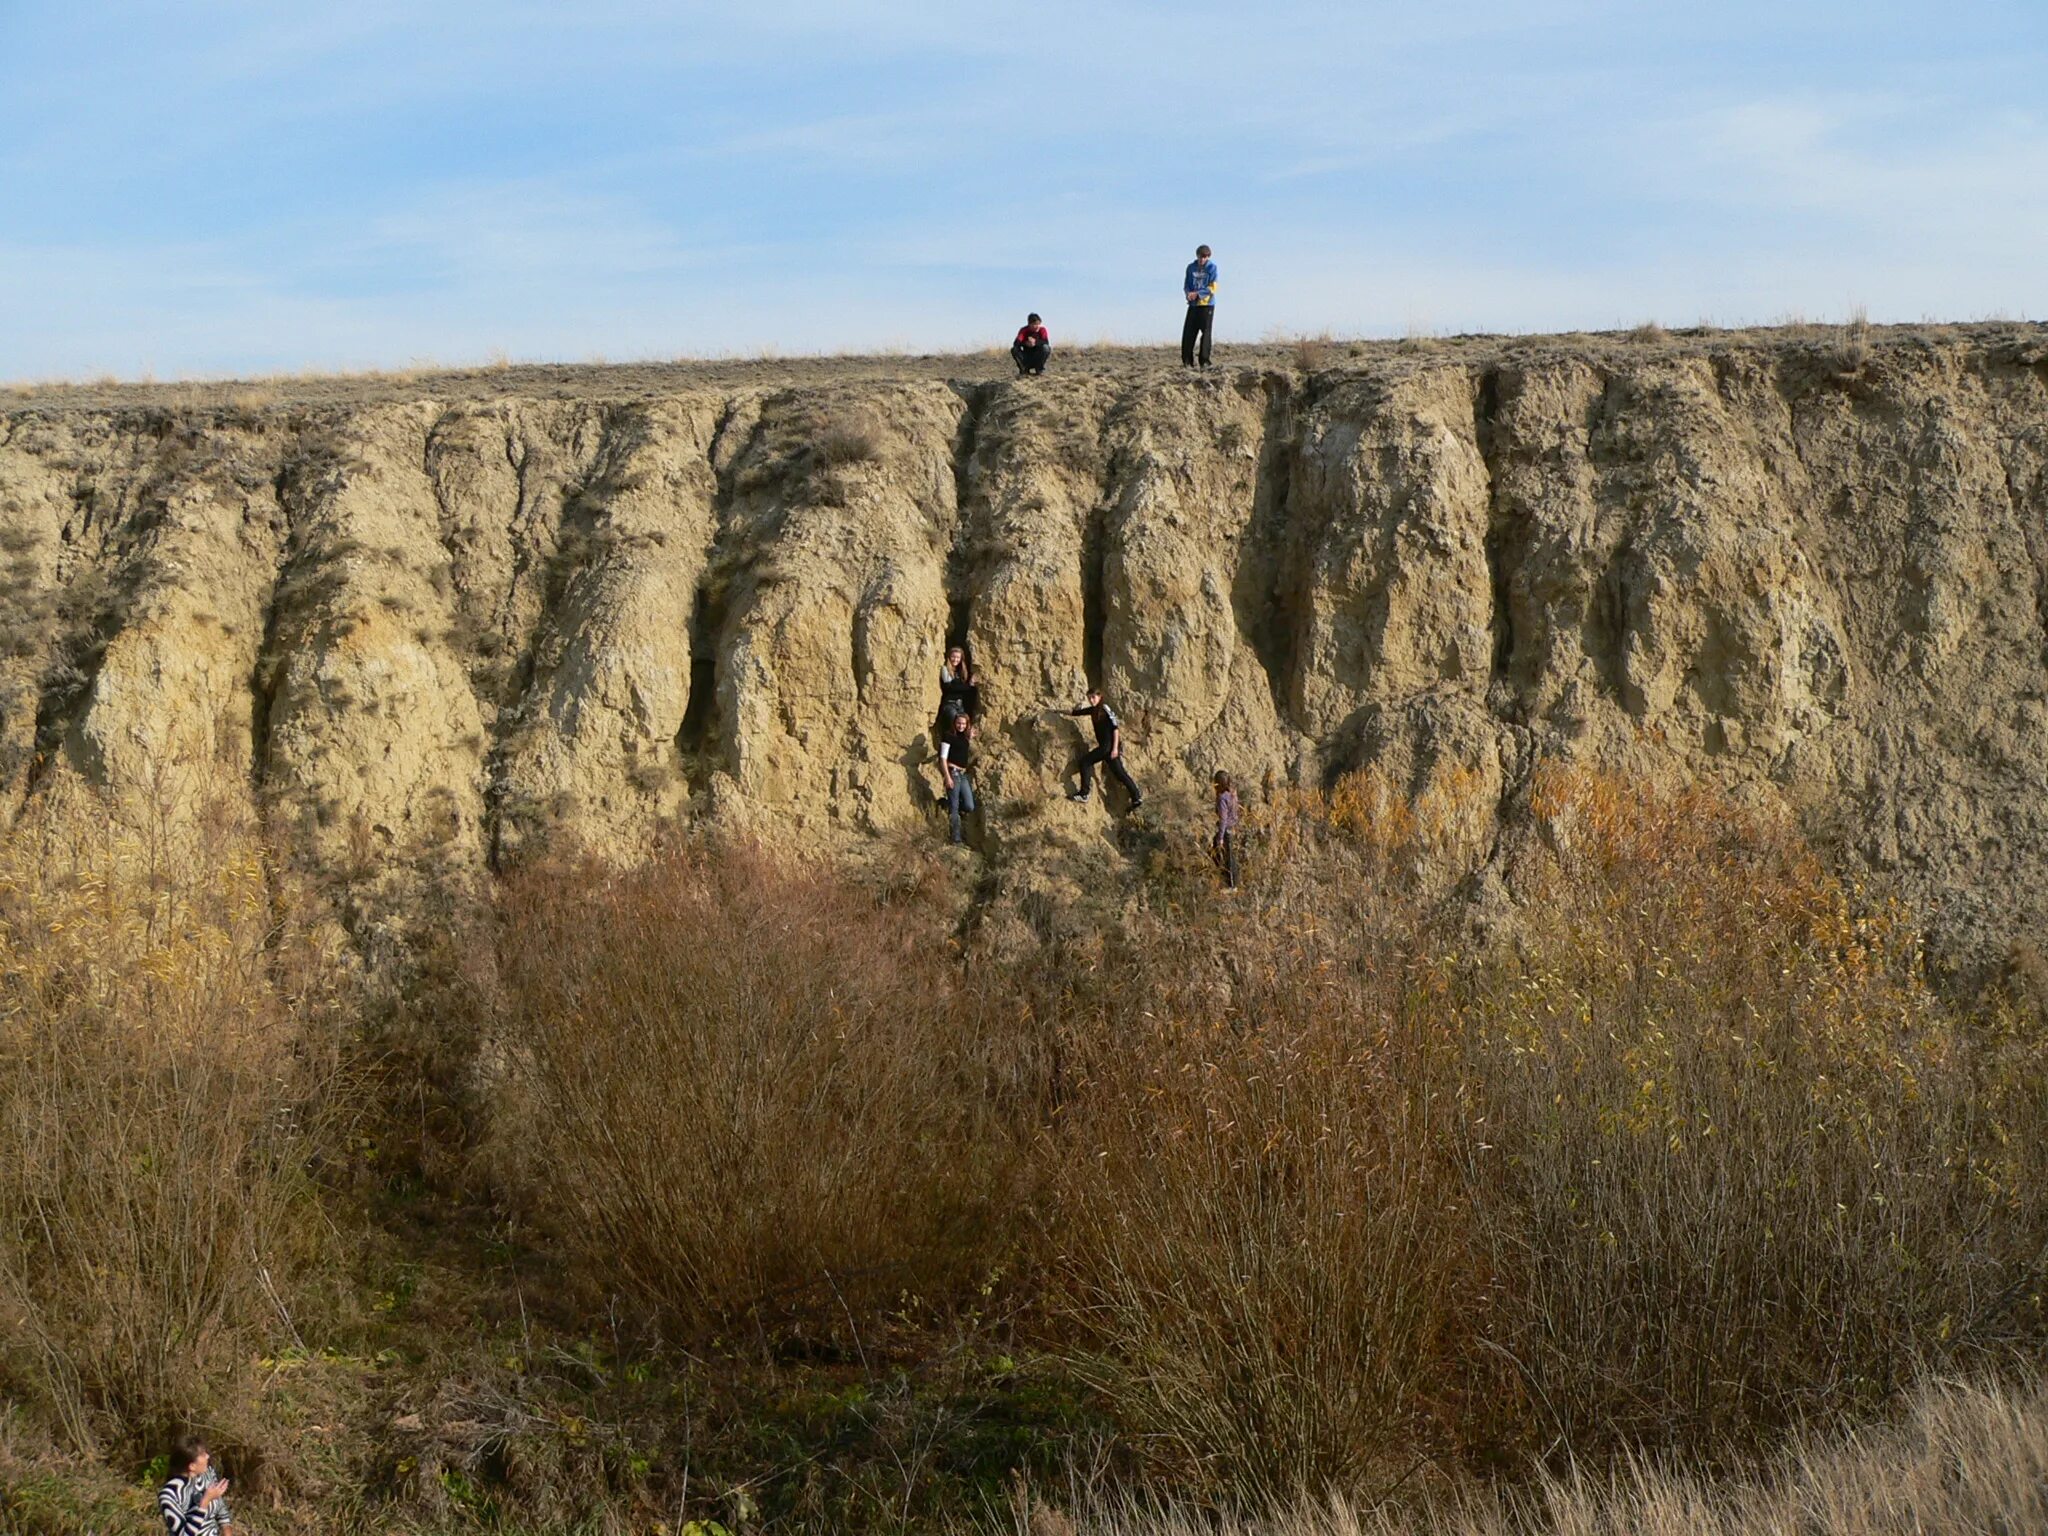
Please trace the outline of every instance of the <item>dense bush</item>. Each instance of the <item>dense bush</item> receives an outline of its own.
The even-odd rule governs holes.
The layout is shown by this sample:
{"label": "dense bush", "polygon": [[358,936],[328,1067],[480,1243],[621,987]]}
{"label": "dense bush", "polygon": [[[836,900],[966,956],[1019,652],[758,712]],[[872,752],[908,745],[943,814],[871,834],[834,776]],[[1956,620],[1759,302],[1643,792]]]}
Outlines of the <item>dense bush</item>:
{"label": "dense bush", "polygon": [[645,1302],[672,1333],[747,1326],[834,1333],[906,1302],[947,1303],[984,1278],[1013,1243],[1020,1126],[1016,1041],[988,992],[960,974],[946,918],[911,902],[878,903],[829,873],[781,867],[760,854],[682,851],[624,872],[584,866],[532,871],[506,888],[500,946],[510,1067],[498,1107],[502,1165],[589,1273]]}
{"label": "dense bush", "polygon": [[2042,1336],[2039,1261],[2048,1236],[2041,1043],[1998,1013],[1967,1021],[1931,994],[1902,915],[1846,891],[1790,833],[1702,792],[1657,796],[1593,774],[1539,774],[1512,911],[1482,933],[1436,873],[1469,857],[1483,785],[1453,776],[1415,803],[1366,778],[1263,808],[1245,890],[1226,903],[1194,857],[1163,853],[1143,899],[1077,952],[1004,968],[953,956],[931,915],[747,857],[681,856],[625,875],[540,878],[515,888],[504,929],[509,1036],[524,1055],[514,1127],[548,1177],[549,1209],[583,1261],[692,1327],[757,1315],[868,1327],[904,1295],[945,1299],[1002,1265],[1033,1278],[1030,1335],[1097,1390],[1142,1456],[1178,1486],[1248,1494],[1396,1476],[1418,1450],[1595,1452],[1656,1442],[1743,1448],[1813,1415],[1876,1408],[1922,1370],[2035,1348]]}
{"label": "dense bush", "polygon": [[1513,916],[1482,935],[1426,873],[1467,824],[1458,783],[1411,805],[1368,780],[1283,800],[1266,814],[1243,908],[1183,900],[1137,918],[1126,938],[1129,991],[1074,1048],[1092,1065],[1065,1134],[1066,1313],[1095,1351],[1080,1360],[1175,1477],[1260,1492],[1369,1481],[1421,1445],[1591,1454],[1658,1443],[1738,1452],[1806,1418],[1875,1409],[1921,1371],[2039,1348],[2048,1221],[2048,1054],[1998,1007],[1967,1020],[1929,992],[1912,931],[1894,907],[1859,903],[1788,830],[1701,791],[1658,795],[1605,776],[1548,770],[1538,775]]}
{"label": "dense bush", "polygon": [[1995,1013],[1973,1026],[1928,993],[1912,933],[1893,907],[1860,907],[1796,839],[1701,792],[1645,796],[1611,779],[1548,773],[1535,786],[1537,824],[1558,851],[1524,893],[1527,918],[1513,959],[1495,955],[1459,975],[1454,1016],[1467,1054],[1459,1090],[1470,1109],[1462,1141],[1476,1229],[1498,1281],[1485,1342],[1515,1364],[1531,1441],[1588,1450],[1634,1443],[1733,1444],[1819,1411],[1872,1410],[1924,1368],[2044,1335],[2039,1270],[2048,1227],[2042,1050]]}
{"label": "dense bush", "polygon": [[203,844],[169,845],[108,831],[87,854],[48,859],[32,825],[22,825],[0,851],[0,1383],[59,1422],[74,1444],[132,1443],[215,1406],[265,1341],[290,1336],[289,1308],[325,1233],[310,1174],[348,1100],[339,1089],[335,1000],[341,968],[273,904],[273,890],[255,843],[213,826]]}
{"label": "dense bush", "polygon": [[[1931,991],[1905,915],[1838,883],[1787,828],[1703,792],[1651,794],[1605,776],[1543,769],[1492,883],[1459,882],[1486,845],[1499,786],[1450,772],[1414,801],[1372,776],[1263,801],[1249,818],[1244,888],[1226,898],[1194,846],[1160,842],[1113,919],[1043,924],[1058,940],[981,942],[972,906],[937,863],[869,882],[742,848],[684,844],[629,870],[568,861],[507,876],[482,931],[451,908],[438,949],[458,984],[418,988],[410,1039],[452,1042],[431,1095],[388,1053],[379,1091],[436,1105],[435,1135],[486,1156],[487,1186],[430,1159],[431,1210],[393,1186],[389,1248],[407,1263],[426,1225],[480,1252],[487,1218],[516,1242],[470,1263],[530,1358],[528,1297],[573,1328],[592,1295],[609,1300],[607,1339],[539,1353],[607,1393],[649,1377],[630,1356],[637,1324],[780,1403],[787,1371],[819,1371],[789,1411],[843,1448],[886,1379],[899,1424],[955,1427],[963,1478],[1047,1457],[1044,1425],[1115,1427],[1115,1467],[1212,1503],[1381,1487],[1505,1457],[1610,1458],[1648,1446],[1744,1457],[1797,1426],[1878,1412],[1925,1372],[2038,1363],[2048,1328],[2048,1052],[2035,1011],[1957,1007]],[[363,1215],[322,1203],[313,1178],[353,1100],[337,1055],[348,968],[245,839],[171,853],[108,836],[102,857],[55,859],[21,826],[0,858],[0,1391],[83,1446],[242,1400],[237,1379],[266,1346],[301,1341],[308,1278],[356,1279],[320,1234]],[[636,1499],[663,1475],[681,1502],[715,1406],[686,1403],[664,1461],[620,1407],[611,1477]],[[466,1400],[517,1401],[521,1434],[591,1435],[531,1382],[493,1397],[477,1362]],[[901,1510],[942,1453],[924,1426],[887,1452]],[[392,1475],[459,1501],[423,1448],[408,1440]],[[740,1462],[772,1441],[738,1425],[721,1453]],[[967,1449],[967,1427],[1038,1400]],[[495,1452],[478,1447],[460,1476],[487,1476]],[[826,1453],[773,1441],[799,1467]]]}

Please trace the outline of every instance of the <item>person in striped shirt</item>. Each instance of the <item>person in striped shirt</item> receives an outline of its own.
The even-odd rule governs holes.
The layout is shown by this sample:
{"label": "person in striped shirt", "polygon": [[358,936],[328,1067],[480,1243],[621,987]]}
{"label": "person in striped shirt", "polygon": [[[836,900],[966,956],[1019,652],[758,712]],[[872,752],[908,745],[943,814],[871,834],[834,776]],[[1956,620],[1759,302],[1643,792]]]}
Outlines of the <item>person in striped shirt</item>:
{"label": "person in striped shirt", "polygon": [[209,1447],[197,1436],[185,1435],[174,1444],[168,1461],[173,1473],[158,1494],[159,1509],[168,1536],[225,1536],[231,1529],[232,1518],[226,1503],[229,1481],[213,1468]]}

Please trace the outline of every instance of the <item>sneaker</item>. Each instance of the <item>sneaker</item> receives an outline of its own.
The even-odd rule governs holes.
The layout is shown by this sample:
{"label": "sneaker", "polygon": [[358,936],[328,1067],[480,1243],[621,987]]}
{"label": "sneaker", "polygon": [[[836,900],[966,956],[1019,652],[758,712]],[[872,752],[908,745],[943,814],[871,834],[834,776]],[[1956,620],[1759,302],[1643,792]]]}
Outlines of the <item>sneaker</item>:
{"label": "sneaker", "polygon": [[1134,813],[1142,807],[1143,801],[1141,797],[1132,800],[1129,807],[1129,811]]}
{"label": "sneaker", "polygon": [[1071,802],[1080,803],[1085,803],[1090,799],[1090,795],[1086,792],[1070,792],[1067,797]]}

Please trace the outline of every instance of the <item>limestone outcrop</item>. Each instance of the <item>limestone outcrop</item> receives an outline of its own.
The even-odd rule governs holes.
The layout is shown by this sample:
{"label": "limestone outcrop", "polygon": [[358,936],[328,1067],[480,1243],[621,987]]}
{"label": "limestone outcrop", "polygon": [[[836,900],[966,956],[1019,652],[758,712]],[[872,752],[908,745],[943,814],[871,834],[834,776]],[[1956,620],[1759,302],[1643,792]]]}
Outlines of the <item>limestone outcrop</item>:
{"label": "limestone outcrop", "polygon": [[1093,867],[1112,855],[1113,809],[1060,799],[1079,733],[1054,714],[1099,679],[1124,713],[1134,769],[1168,810],[1224,765],[1257,793],[1376,765],[1412,794],[1449,772],[1503,809],[1543,756],[1588,760],[1649,778],[1698,777],[1791,809],[1847,867],[1881,876],[1918,902],[1952,954],[1978,960],[2040,933],[2048,901],[2048,342],[2011,328],[1992,334],[1885,333],[1853,350],[1771,335],[1656,345],[1526,340],[1473,351],[1382,347],[1331,368],[1227,367],[1200,377],[1110,369],[984,384],[913,375],[524,395],[392,398],[172,406],[21,399],[0,416],[0,780],[7,813],[96,786],[118,816],[182,801],[199,782],[269,820],[290,856],[349,883],[366,911],[431,881],[466,880],[554,836],[628,858],[671,820],[714,820],[828,849],[931,824],[936,669],[949,636],[970,640],[984,676],[985,858]]}

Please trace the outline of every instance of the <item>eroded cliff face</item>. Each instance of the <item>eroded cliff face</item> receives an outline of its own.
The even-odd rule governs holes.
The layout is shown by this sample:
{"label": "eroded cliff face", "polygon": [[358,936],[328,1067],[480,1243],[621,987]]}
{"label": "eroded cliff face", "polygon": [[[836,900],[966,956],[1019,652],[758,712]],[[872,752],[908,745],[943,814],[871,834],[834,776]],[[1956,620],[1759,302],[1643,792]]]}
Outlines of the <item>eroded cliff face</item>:
{"label": "eroded cliff face", "polygon": [[1889,334],[1865,351],[1766,338],[1680,346],[1505,344],[1475,358],[1385,348],[1344,369],[1082,374],[983,385],[910,378],[591,396],[101,410],[29,403],[0,418],[0,549],[6,602],[0,672],[0,778],[9,811],[98,787],[119,816],[186,802],[199,782],[271,821],[296,859],[349,882],[364,911],[404,902],[421,881],[466,880],[552,835],[628,858],[667,820],[708,818],[826,849],[933,822],[930,732],[945,641],[965,634],[983,670],[987,858],[1082,874],[1114,856],[1110,805],[1069,806],[1059,794],[1079,736],[1060,709],[1098,678],[1124,714],[1135,772],[1168,811],[1225,765],[1253,791],[1376,765],[1413,793],[1450,772],[1506,813],[1539,757],[1583,759],[1651,778],[1704,777],[1790,808],[1848,865],[1896,880],[1957,954],[1981,956],[2038,931],[2048,910],[2048,345],[2015,333],[1945,339]]}

